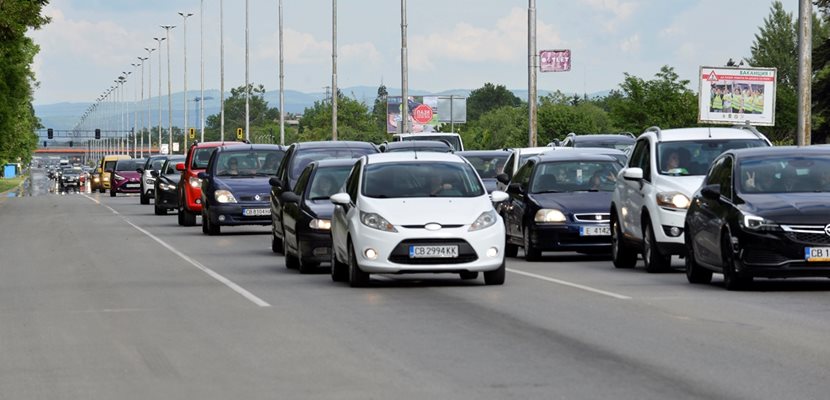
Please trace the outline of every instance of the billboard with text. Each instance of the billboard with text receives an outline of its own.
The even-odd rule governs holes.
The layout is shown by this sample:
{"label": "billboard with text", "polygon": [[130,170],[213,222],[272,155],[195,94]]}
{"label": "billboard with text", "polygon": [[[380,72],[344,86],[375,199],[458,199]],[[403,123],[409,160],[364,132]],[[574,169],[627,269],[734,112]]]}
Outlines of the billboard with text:
{"label": "billboard with text", "polygon": [[774,126],[775,118],[776,68],[770,68],[700,67],[699,80],[699,122],[703,123],[726,124],[735,124],[748,123],[761,126]]}

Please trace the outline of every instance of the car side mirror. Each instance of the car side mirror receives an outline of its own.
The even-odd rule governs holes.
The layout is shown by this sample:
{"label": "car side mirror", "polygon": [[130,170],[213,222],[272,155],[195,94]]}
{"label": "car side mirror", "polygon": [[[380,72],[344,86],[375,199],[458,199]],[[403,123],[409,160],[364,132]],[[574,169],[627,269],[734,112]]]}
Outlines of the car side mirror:
{"label": "car side mirror", "polygon": [[277,188],[281,188],[281,182],[279,178],[275,177],[271,177],[269,180],[269,184],[273,187]]}
{"label": "car side mirror", "polygon": [[348,206],[351,202],[352,201],[350,195],[347,193],[337,193],[329,197],[331,201],[331,202],[335,204],[336,205]]}
{"label": "car side mirror", "polygon": [[634,181],[638,181],[643,179],[643,171],[641,168],[634,167],[628,168],[623,171],[623,178],[627,180]]}
{"label": "car side mirror", "polygon": [[143,174],[144,173],[144,169],[142,168],[137,168],[136,171],[137,172],[140,174]]}
{"label": "car side mirror", "polygon": [[497,190],[491,192],[490,196],[493,203],[500,203],[505,201],[509,199],[509,195],[505,192]]}
{"label": "car side mirror", "polygon": [[198,178],[202,180],[208,180],[210,177],[210,175],[205,172],[199,172],[197,175]]}
{"label": "car side mirror", "polygon": [[510,178],[507,174],[503,173],[501,173],[496,176],[496,180],[501,183],[506,185],[509,184]]}
{"label": "car side mirror", "polygon": [[151,176],[155,178],[158,178],[159,176],[159,171],[153,170],[151,170],[150,173]]}
{"label": "car side mirror", "polygon": [[179,171],[185,171],[185,164],[183,163],[177,163],[175,167],[176,170]]}
{"label": "car side mirror", "polygon": [[512,183],[508,185],[507,189],[507,193],[514,194],[524,194],[524,189],[520,183]]}
{"label": "car side mirror", "polygon": [[721,194],[720,191],[720,184],[711,184],[702,187],[700,192],[703,197],[711,200],[715,200],[719,198]]}
{"label": "car side mirror", "polygon": [[299,203],[300,199],[300,196],[295,193],[290,191],[286,191],[281,194],[280,197],[281,200],[286,203]]}

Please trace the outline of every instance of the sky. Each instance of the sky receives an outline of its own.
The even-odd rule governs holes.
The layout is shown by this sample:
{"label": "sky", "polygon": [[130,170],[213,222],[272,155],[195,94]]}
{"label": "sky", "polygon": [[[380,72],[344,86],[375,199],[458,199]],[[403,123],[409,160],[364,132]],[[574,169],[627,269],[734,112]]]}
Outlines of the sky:
{"label": "sky", "polygon": [[[618,88],[626,73],[649,79],[664,65],[672,66],[697,91],[696,74],[701,65],[724,65],[730,57],[736,60],[749,56],[752,43],[770,9],[771,0],[537,0],[537,49],[572,49],[572,68],[570,72],[538,73],[539,90],[560,90],[567,93],[592,93]],[[44,11],[53,21],[31,35],[41,48],[33,66],[40,85],[35,94],[35,104],[94,101],[123,72],[135,71],[127,88],[129,93],[142,79],[141,67],[131,66],[147,55],[145,48],[158,46],[153,38],[166,35],[160,25],[177,25],[170,32],[170,68],[173,93],[183,90],[185,36],[179,11],[195,14],[187,20],[188,91],[200,89],[200,0],[52,0]],[[528,85],[527,48],[528,0],[420,0],[407,2],[409,88],[437,92],[454,89],[474,89],[490,82],[525,91]],[[401,86],[401,1],[392,0],[339,0],[337,6],[338,86]],[[319,93],[331,85],[332,0],[284,0],[285,89]],[[250,0],[249,37],[250,81],[275,91],[279,83],[278,0]],[[245,84],[245,0],[224,0],[225,90]],[[204,47],[205,89],[220,88],[220,0],[204,0]],[[144,65],[144,88],[151,85],[154,97],[158,92],[159,50]],[[161,47],[163,91],[167,92],[167,43]],[[785,8],[797,16],[797,0],[785,0]]]}

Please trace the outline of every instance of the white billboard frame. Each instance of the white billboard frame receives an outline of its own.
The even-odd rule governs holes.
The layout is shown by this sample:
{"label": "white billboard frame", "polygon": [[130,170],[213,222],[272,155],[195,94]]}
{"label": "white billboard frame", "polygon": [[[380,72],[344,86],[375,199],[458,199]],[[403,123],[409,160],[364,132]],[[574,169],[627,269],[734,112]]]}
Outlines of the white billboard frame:
{"label": "white billboard frame", "polygon": [[[735,125],[747,123],[759,126],[775,126],[775,111],[777,76],[777,68],[731,67],[721,67],[701,66],[699,70],[698,111],[698,122],[703,123]],[[737,109],[733,106],[740,104]],[[739,99],[733,103],[734,98]]]}

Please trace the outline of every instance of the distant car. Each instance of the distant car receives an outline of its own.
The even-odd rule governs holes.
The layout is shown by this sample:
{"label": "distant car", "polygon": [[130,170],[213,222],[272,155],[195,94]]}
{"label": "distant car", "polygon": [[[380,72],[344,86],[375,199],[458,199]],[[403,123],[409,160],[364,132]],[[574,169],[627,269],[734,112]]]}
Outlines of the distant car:
{"label": "distant car", "polygon": [[330,196],[339,192],[356,161],[355,159],[332,159],[312,162],[303,170],[293,191],[283,192],[282,197],[283,205],[284,247],[286,267],[297,268],[302,273],[310,273],[323,262],[328,263],[331,259],[331,238],[330,231],[331,219],[334,207],[330,200]]}
{"label": "distant car", "polygon": [[176,164],[176,169],[181,172],[181,178],[177,188],[177,192],[179,197],[178,204],[177,221],[180,226],[192,226],[196,225],[196,217],[202,213],[202,198],[201,193],[202,181],[198,176],[199,173],[204,171],[207,166],[211,156],[217,147],[224,145],[226,142],[208,142],[194,143],[189,147],[185,162]]}
{"label": "distant car", "polygon": [[170,156],[164,162],[158,171],[151,171],[151,174],[154,178],[154,187],[153,191],[154,201],[154,211],[155,215],[163,215],[167,214],[169,210],[177,210],[179,206],[177,188],[182,174],[176,170],[176,165],[185,161],[185,156],[181,155],[176,156]]}
{"label": "distant car", "polygon": [[119,160],[131,159],[130,155],[118,154],[111,154],[102,157],[98,168],[100,176],[100,184],[98,187],[100,193],[104,193],[111,188],[111,171],[114,170],[116,163]]}
{"label": "distant car", "polygon": [[608,148],[620,150],[624,150],[628,147],[633,145],[636,139],[632,133],[627,132],[622,134],[590,134],[578,135],[574,133],[570,133],[561,143],[553,142],[549,146],[581,148],[591,147],[594,148]]}
{"label": "distant car", "polygon": [[393,134],[395,141],[445,141],[451,145],[455,151],[464,151],[464,147],[462,139],[458,133],[436,132],[421,132],[421,133]]}
{"label": "distant car", "polygon": [[685,218],[686,273],[689,283],[707,283],[711,281],[713,272],[723,274],[725,289],[738,290],[748,287],[754,277],[775,278],[804,277],[830,277],[830,147],[809,146],[805,147],[768,147],[726,151],[714,161],[699,189],[694,195]]}
{"label": "distant car", "polygon": [[61,192],[69,192],[67,191],[80,192],[80,181],[82,172],[81,168],[77,167],[66,167],[61,170],[59,177],[59,187]]}
{"label": "distant car", "polygon": [[150,199],[154,197],[155,179],[151,172],[154,171],[158,171],[162,165],[170,156],[166,155],[155,155],[147,158],[144,164],[138,170],[141,176],[140,204],[149,204]]}
{"label": "distant car", "polygon": [[[554,150],[555,147],[539,147],[517,148],[507,149],[510,153],[504,167],[503,173],[506,175],[508,181],[512,178],[521,166],[531,157],[543,153]],[[506,190],[506,185],[500,182],[497,184],[498,190],[502,191]]]}
{"label": "distant car", "polygon": [[271,225],[270,188],[269,179],[274,173],[285,152],[285,146],[265,144],[232,144],[218,147],[212,155],[205,171],[199,173],[198,177],[202,182],[201,198],[202,208],[202,232],[208,235],[220,234],[222,226],[257,225]]}
{"label": "distant car", "polygon": [[348,141],[322,141],[318,142],[304,142],[291,144],[277,170],[276,175],[270,182],[272,187],[271,192],[272,238],[272,251],[279,253],[283,252],[283,246],[284,232],[282,220],[282,206],[281,193],[288,191],[293,191],[301,173],[306,166],[313,161],[342,158],[355,159],[367,154],[377,153],[378,149],[374,144],[366,142]]}
{"label": "distant car", "polygon": [[523,165],[509,183],[507,192],[510,197],[500,209],[505,225],[506,239],[506,256],[516,257],[518,247],[523,247],[527,261],[539,260],[543,251],[573,251],[585,253],[596,253],[611,252],[611,236],[608,211],[617,173],[622,167],[613,157],[569,151],[565,152],[550,152],[532,157]]}
{"label": "distant car", "polygon": [[403,152],[399,153],[375,154],[362,157],[353,168],[345,184],[345,191],[331,196],[331,201],[336,204],[332,219],[332,278],[336,281],[348,280],[352,287],[368,284],[371,273],[457,273],[464,279],[475,279],[481,271],[487,285],[502,285],[505,279],[504,226],[492,203],[506,200],[507,194],[495,190],[489,197],[475,170],[463,159],[455,154]]}
{"label": "distant car", "polygon": [[504,167],[507,160],[511,153],[505,150],[476,150],[457,152],[455,153],[465,158],[476,170],[483,182],[488,193],[498,189],[498,182],[496,178],[498,174],[503,173]]}
{"label": "distant car", "polygon": [[433,140],[426,141],[409,141],[391,142],[385,143],[379,146],[381,152],[385,152],[418,151],[424,152],[425,151],[449,153],[454,152],[452,147],[448,142]]}
{"label": "distant car", "polygon": [[136,171],[146,161],[143,159],[121,159],[116,161],[115,166],[110,171],[110,196],[114,197],[119,193],[140,193],[141,183],[140,185],[141,174]]}

